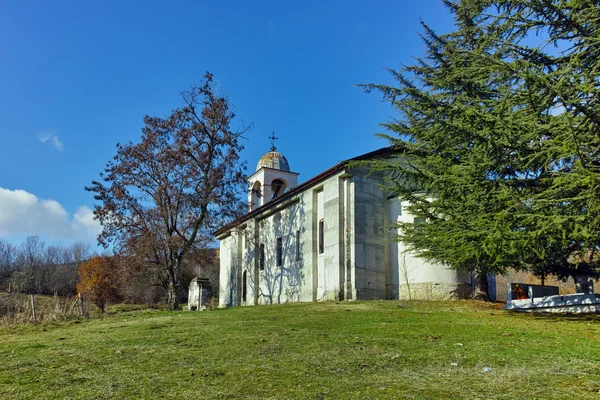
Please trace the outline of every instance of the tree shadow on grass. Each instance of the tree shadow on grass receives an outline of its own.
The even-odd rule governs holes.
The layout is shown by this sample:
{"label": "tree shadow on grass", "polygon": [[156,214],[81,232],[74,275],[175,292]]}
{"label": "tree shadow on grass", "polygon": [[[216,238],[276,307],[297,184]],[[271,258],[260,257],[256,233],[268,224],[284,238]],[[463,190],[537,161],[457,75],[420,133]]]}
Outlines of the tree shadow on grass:
{"label": "tree shadow on grass", "polygon": [[600,313],[569,313],[571,312],[563,313],[535,312],[529,313],[517,313],[520,315],[527,316],[536,320],[541,320],[551,322],[578,321],[581,322],[591,322],[600,323]]}

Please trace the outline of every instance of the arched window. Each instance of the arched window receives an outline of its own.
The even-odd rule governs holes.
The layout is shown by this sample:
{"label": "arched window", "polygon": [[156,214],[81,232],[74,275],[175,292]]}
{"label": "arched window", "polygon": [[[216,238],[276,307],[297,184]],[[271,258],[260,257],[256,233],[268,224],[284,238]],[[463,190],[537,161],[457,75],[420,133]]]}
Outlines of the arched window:
{"label": "arched window", "polygon": [[287,184],[281,179],[274,179],[271,184],[272,195],[272,199],[274,199],[282,195],[285,191],[287,187]]}
{"label": "arched window", "polygon": [[259,208],[262,204],[262,196],[261,183],[257,180],[253,185],[251,189],[251,209]]}

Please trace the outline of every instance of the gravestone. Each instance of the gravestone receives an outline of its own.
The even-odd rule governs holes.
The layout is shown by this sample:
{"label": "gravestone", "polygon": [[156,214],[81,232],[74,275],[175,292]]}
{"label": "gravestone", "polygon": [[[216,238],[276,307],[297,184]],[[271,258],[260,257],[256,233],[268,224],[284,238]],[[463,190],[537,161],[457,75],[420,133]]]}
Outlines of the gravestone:
{"label": "gravestone", "polygon": [[508,300],[519,300],[528,298],[528,293],[529,285],[522,283],[508,283]]}
{"label": "gravestone", "polygon": [[542,297],[559,295],[559,286],[549,286],[533,285],[529,285],[528,292],[528,298],[535,298]]}
{"label": "gravestone", "polygon": [[575,278],[576,288],[576,292],[578,293],[593,294],[594,292],[594,282],[586,276],[578,276]]}
{"label": "gravestone", "polygon": [[210,283],[208,279],[198,278],[194,278],[190,283],[189,287],[188,296],[188,310],[192,311],[195,310],[202,310],[206,309],[206,306],[210,300],[212,292]]}
{"label": "gravestone", "polygon": [[521,283],[510,283],[508,286],[508,300],[519,300],[558,295],[559,293],[559,286],[548,286],[536,285]]}

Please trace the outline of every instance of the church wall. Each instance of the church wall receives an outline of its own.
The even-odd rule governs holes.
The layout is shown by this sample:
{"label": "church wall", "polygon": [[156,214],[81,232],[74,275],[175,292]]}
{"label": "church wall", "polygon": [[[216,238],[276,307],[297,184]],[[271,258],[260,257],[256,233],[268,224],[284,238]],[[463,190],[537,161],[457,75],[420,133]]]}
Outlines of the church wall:
{"label": "church wall", "polygon": [[242,244],[241,245],[241,292],[240,305],[251,305],[255,304],[256,293],[258,289],[256,276],[258,271],[257,257],[258,253],[257,238],[257,225],[255,220],[251,220],[240,227],[240,232]]}
{"label": "church wall", "polygon": [[[408,214],[400,198],[390,198],[381,189],[382,175],[359,168],[345,168],[342,163],[329,172],[336,174],[326,178],[322,175],[311,181],[302,191],[283,198],[275,204],[266,207],[219,237],[221,247],[219,302],[221,307],[229,306],[336,300],[403,299],[444,299],[464,297],[470,292],[470,280],[468,275],[451,270],[441,265],[426,262],[407,251],[396,239],[398,232],[392,225],[392,221],[414,222],[414,218]],[[258,181],[261,190],[249,195],[249,209],[256,209],[261,203],[270,201],[273,178],[285,181],[273,187],[281,188],[283,184],[290,188],[296,186],[297,173],[262,167],[249,178],[250,188]],[[264,246],[264,262],[261,262],[261,245]]]}
{"label": "church wall", "polygon": [[355,186],[351,176],[350,176],[345,179],[344,189],[346,193],[345,202],[344,218],[345,222],[344,243],[344,259],[346,271],[345,292],[345,298],[348,300],[356,299],[356,270],[355,266],[356,244],[355,221]]}
{"label": "church wall", "polygon": [[239,242],[239,234],[237,230],[232,230],[231,234],[224,238],[220,239],[220,269],[219,302],[219,307],[225,307],[239,305],[239,271],[241,268],[240,261]]}
{"label": "church wall", "polygon": [[[258,246],[264,245],[264,271],[258,268],[258,279],[256,304],[276,304],[289,302],[312,301],[312,275],[310,266],[306,261],[305,247],[308,228],[305,203],[307,195],[303,193],[294,203],[270,215],[257,218]],[[281,249],[281,265],[278,265],[278,245]],[[259,257],[258,251],[255,256],[258,261]],[[298,230],[300,236],[298,241]]]}
{"label": "church wall", "polygon": [[323,258],[324,271],[319,276],[319,289],[317,297],[317,301],[328,300],[339,300],[344,298],[345,267],[344,218],[346,204],[345,199],[344,185],[342,173],[331,177],[324,181],[322,187],[323,205],[324,233],[324,252],[318,256]]}
{"label": "church wall", "polygon": [[384,235],[384,206],[385,200],[384,195],[378,185],[382,182],[380,176],[376,174],[368,174],[365,170],[356,169],[352,171],[354,226],[354,262],[355,278],[354,282],[355,298],[359,300],[370,299],[386,299],[386,276],[385,249],[386,241]]}
{"label": "church wall", "polygon": [[[411,252],[406,252],[406,246],[396,241],[395,237],[399,233],[398,229],[390,227],[387,231],[389,247],[388,247],[390,267],[389,293],[391,299],[436,300],[456,299],[466,297],[470,292],[470,274],[453,270],[443,265],[426,261]],[[399,199],[390,199],[387,201],[388,207],[388,219],[392,221],[414,223],[414,216],[406,211],[406,203]]]}
{"label": "church wall", "polygon": [[[380,190],[381,176],[353,168],[350,173],[343,171],[265,211],[232,230],[229,235],[221,239],[220,306],[267,304],[335,300],[402,299],[445,299],[465,297],[470,291],[469,276],[437,264],[429,263],[408,252],[402,244],[394,241],[398,231],[391,226],[391,221],[414,222],[414,218],[406,212],[405,206],[400,199],[390,199]],[[323,221],[323,253],[319,251],[319,223]],[[264,270],[260,268],[260,244],[264,245]],[[278,265],[278,239],[281,239],[281,265]]]}
{"label": "church wall", "polygon": [[[352,214],[348,208],[352,200],[348,194],[352,185],[341,173],[325,180],[318,186],[309,189],[246,222],[232,231],[231,235],[221,240],[221,282],[225,282],[220,293],[220,306],[264,304],[332,300],[356,297],[350,281],[353,277],[350,260],[350,232],[344,228],[354,225],[349,219]],[[319,219],[323,219],[323,253],[319,254]],[[260,245],[264,245],[264,270],[260,269]],[[277,265],[278,239],[281,239],[281,266]]]}

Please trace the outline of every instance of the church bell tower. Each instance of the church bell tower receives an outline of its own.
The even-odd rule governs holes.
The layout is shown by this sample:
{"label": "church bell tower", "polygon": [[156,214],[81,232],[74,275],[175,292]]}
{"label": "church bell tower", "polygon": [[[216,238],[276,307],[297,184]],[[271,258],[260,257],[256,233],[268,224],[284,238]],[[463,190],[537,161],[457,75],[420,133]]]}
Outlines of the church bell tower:
{"label": "church bell tower", "polygon": [[266,153],[259,159],[256,170],[248,179],[249,192],[248,199],[248,210],[252,211],[262,206],[279,197],[289,190],[297,187],[297,178],[299,174],[291,171],[287,160],[281,153],[277,152],[274,142],[277,139],[274,134],[270,137],[271,145],[270,151]]}

